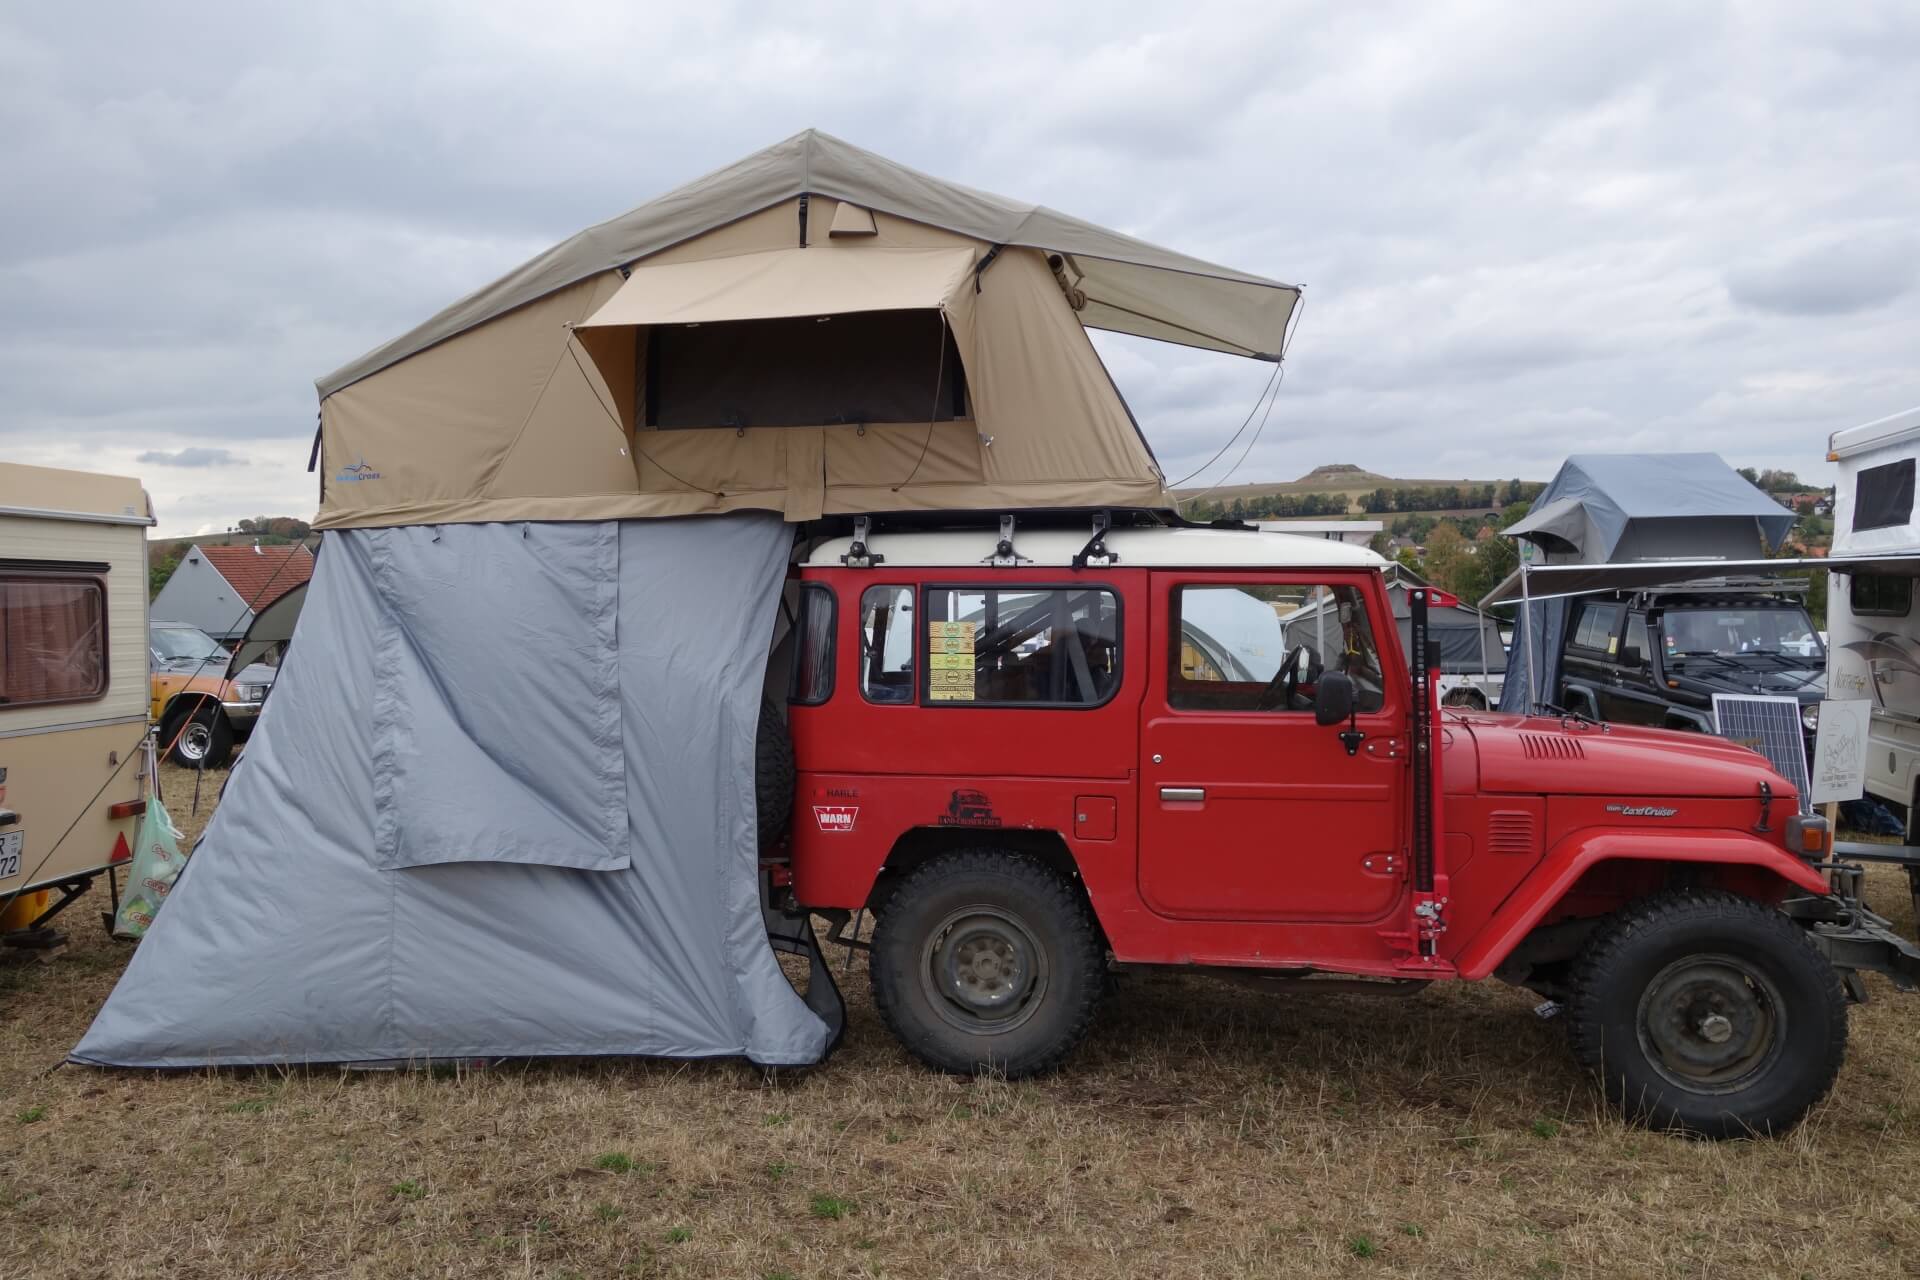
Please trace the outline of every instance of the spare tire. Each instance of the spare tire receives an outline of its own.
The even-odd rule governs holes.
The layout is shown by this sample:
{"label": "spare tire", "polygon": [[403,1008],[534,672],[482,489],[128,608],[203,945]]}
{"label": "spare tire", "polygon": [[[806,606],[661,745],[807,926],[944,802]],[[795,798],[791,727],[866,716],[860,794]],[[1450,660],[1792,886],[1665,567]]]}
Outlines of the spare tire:
{"label": "spare tire", "polygon": [[795,783],[795,764],[791,738],[781,709],[771,700],[764,700],[761,706],[755,744],[755,774],[758,844],[762,851],[775,847],[785,839],[792,812]]}

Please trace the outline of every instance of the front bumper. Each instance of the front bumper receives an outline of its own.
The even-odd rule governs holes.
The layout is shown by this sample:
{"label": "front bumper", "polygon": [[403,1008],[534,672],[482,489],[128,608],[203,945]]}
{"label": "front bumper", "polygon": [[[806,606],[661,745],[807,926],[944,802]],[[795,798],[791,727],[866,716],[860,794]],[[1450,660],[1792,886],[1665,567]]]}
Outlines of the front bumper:
{"label": "front bumper", "polygon": [[1863,1003],[1866,994],[1858,979],[1858,970],[1882,972],[1902,991],[1920,990],[1920,946],[1896,933],[1889,921],[1866,907],[1861,897],[1862,871],[1859,865],[1835,861],[1818,865],[1828,874],[1834,891],[1823,897],[1794,897],[1781,903],[1782,910],[1805,926],[1809,938],[1842,974],[1850,998]]}
{"label": "front bumper", "polygon": [[237,733],[243,734],[250,731],[259,716],[263,703],[247,701],[222,701],[221,706],[229,722]]}

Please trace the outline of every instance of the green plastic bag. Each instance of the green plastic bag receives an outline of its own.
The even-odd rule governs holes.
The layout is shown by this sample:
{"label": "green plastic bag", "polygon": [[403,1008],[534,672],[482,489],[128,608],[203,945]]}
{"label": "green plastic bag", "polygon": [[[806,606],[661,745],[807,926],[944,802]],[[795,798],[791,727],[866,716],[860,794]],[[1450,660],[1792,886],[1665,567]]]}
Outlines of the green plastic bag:
{"label": "green plastic bag", "polygon": [[136,940],[143,937],[183,869],[186,860],[179,846],[179,834],[164,806],[157,796],[149,800],[139,828],[132,857],[128,867],[128,880],[115,919],[114,936]]}

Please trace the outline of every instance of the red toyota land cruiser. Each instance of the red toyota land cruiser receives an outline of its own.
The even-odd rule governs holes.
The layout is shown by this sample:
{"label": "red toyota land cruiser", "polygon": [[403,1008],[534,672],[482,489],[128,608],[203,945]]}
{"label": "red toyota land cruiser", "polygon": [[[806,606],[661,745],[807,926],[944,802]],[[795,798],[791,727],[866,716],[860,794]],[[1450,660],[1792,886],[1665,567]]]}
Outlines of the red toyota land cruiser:
{"label": "red toyota land cruiser", "polygon": [[[1718,1136],[1784,1130],[1826,1093],[1844,1056],[1847,999],[1865,995],[1856,970],[1877,969],[1910,987],[1920,955],[1859,901],[1859,869],[1829,861],[1830,832],[1757,753],[1718,739],[1549,717],[1439,712],[1436,663],[1408,669],[1373,552],[1315,538],[1198,527],[1019,529],[1004,516],[999,530],[857,533],[815,545],[800,567],[789,722],[798,773],[788,862],[770,868],[776,892],[831,921],[842,943],[855,912],[873,912],[870,976],[879,1013],[909,1051],[939,1070],[1027,1075],[1058,1065],[1087,1031],[1110,968],[1184,964],[1307,987],[1335,975],[1345,988],[1497,977],[1564,1003],[1574,1050],[1620,1106],[1655,1123]],[[1412,652],[1426,655],[1425,609],[1443,596],[1414,592]]]}

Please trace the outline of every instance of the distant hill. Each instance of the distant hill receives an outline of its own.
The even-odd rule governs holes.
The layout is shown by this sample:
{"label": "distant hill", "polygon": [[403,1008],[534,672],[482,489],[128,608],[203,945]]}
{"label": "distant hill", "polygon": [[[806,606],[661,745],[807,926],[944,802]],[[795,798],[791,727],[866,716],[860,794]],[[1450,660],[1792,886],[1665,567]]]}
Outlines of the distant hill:
{"label": "distant hill", "polygon": [[1294,483],[1304,485],[1344,486],[1351,484],[1364,484],[1371,488],[1384,482],[1393,483],[1389,478],[1369,471],[1356,464],[1343,463],[1318,466]]}
{"label": "distant hill", "polygon": [[[1345,463],[1319,466],[1295,480],[1237,484],[1218,488],[1190,487],[1173,491],[1177,499],[1193,499],[1204,493],[1204,499],[1186,510],[1194,519],[1241,513],[1250,518],[1302,516],[1338,517],[1343,515],[1496,510],[1512,501],[1530,499],[1543,485],[1532,481],[1441,478],[1392,478]],[[1230,510],[1239,502],[1242,512]]]}

